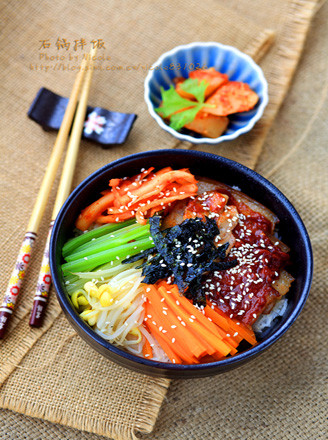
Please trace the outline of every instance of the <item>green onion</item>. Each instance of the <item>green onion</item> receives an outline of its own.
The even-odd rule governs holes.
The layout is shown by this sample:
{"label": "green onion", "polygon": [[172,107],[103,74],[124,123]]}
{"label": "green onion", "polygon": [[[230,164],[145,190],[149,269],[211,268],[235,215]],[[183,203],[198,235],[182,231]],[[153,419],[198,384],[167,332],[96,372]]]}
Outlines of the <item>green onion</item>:
{"label": "green onion", "polygon": [[111,249],[115,247],[123,245],[127,243],[132,240],[135,240],[142,237],[150,236],[149,230],[150,228],[149,224],[142,226],[138,224],[121,229],[117,234],[107,234],[97,239],[93,239],[87,243],[75,249],[70,255],[66,256],[66,261],[73,261],[100,252]]}
{"label": "green onion", "polygon": [[119,261],[125,259],[129,255],[133,255],[142,251],[150,248],[154,246],[152,238],[148,236],[148,238],[136,241],[119,246],[113,249],[106,250],[98,253],[94,255],[86,256],[77,260],[65,263],[61,266],[64,274],[86,271],[89,271],[100,265],[104,264],[108,262],[116,260]]}
{"label": "green onion", "polygon": [[105,225],[99,227],[84,233],[66,242],[62,249],[62,253],[64,258],[71,253],[78,247],[90,241],[94,238],[100,237],[108,233],[121,229],[125,227],[136,223],[135,218],[121,223],[113,223]]}

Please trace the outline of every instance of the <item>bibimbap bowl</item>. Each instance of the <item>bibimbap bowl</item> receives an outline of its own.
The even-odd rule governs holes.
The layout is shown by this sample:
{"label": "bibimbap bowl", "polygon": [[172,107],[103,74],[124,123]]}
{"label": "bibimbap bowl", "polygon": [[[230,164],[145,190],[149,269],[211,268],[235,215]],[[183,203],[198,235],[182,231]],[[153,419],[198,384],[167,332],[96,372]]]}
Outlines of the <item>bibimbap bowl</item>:
{"label": "bibimbap bowl", "polygon": [[[87,342],[90,346],[110,360],[122,366],[138,372],[154,376],[177,378],[193,378],[209,376],[231,370],[249,361],[262,353],[282,336],[294,322],[302,310],[310,289],[312,277],[312,253],[309,237],[302,221],[296,210],[283,194],[273,185],[257,173],[238,163],[215,155],[195,151],[175,150],[158,150],[145,153],[140,153],[122,158],[103,167],[84,180],[72,193],[64,204],[55,221],[50,246],[50,263],[54,286],[61,306],[67,318],[80,337]],[[283,316],[276,318],[270,327],[257,336],[258,343],[252,347],[247,347],[236,355],[215,362],[189,365],[153,361],[133,355],[111,344],[96,333],[87,323],[83,321],[75,310],[66,292],[61,270],[62,256],[61,251],[64,244],[72,235],[74,224],[81,210],[96,199],[101,191],[108,186],[108,179],[133,175],[150,166],[159,169],[167,165],[175,169],[188,167],[193,174],[216,180],[231,186],[237,186],[247,195],[266,206],[279,217],[279,235],[282,241],[290,247],[290,257],[292,265],[287,268],[295,280],[287,294],[288,306]]]}

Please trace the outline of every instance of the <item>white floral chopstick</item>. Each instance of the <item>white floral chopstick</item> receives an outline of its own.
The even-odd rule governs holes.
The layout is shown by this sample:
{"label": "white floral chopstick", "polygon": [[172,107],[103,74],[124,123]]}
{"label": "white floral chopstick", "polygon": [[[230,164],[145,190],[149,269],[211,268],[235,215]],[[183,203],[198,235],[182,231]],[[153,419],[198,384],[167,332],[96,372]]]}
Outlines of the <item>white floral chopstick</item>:
{"label": "white floral chopstick", "polygon": [[[62,123],[55,142],[46,170],[29,222],[25,236],[17,258],[15,266],[2,302],[0,306],[0,339],[4,338],[9,323],[14,311],[22,285],[26,270],[30,260],[32,250],[46,205],[67,140],[76,108],[78,98],[85,75],[87,65],[91,56],[83,60],[78,74],[74,83]],[[44,280],[49,280],[49,278],[45,278],[48,274],[43,275]]]}
{"label": "white floral chopstick", "polygon": [[41,327],[43,322],[46,307],[48,299],[51,282],[51,277],[49,261],[49,247],[53,225],[59,211],[70,192],[82,134],[83,127],[87,108],[87,103],[91,82],[93,71],[93,58],[97,52],[95,48],[91,53],[89,59],[89,63],[84,85],[81,92],[80,100],[78,105],[68,146],[64,164],[52,214],[52,219],[49,226],[49,230],[44,252],[31,314],[29,324],[33,327]]}

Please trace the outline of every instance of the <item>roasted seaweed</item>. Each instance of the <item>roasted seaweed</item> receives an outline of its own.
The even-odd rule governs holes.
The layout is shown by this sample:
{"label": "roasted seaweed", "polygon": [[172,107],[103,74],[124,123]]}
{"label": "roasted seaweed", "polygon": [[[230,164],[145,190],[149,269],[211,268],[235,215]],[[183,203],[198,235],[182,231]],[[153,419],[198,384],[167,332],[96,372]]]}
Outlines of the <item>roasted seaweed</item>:
{"label": "roasted seaweed", "polygon": [[154,242],[155,247],[123,261],[125,263],[136,261],[147,257],[147,260],[139,266],[142,270],[142,274],[145,276],[144,283],[153,284],[162,279],[174,276],[174,282],[178,287],[180,292],[193,299],[194,303],[201,305],[206,304],[205,293],[201,290],[202,278],[206,273],[216,270],[224,270],[233,267],[237,264],[237,260],[223,261],[226,257],[226,252],[228,247],[228,243],[218,247],[215,246],[214,240],[219,234],[219,230],[215,220],[210,218],[205,217],[205,222],[200,218],[195,218],[187,219],[180,224],[168,229],[161,230],[161,216],[157,215],[149,218],[150,226],[150,232]]}

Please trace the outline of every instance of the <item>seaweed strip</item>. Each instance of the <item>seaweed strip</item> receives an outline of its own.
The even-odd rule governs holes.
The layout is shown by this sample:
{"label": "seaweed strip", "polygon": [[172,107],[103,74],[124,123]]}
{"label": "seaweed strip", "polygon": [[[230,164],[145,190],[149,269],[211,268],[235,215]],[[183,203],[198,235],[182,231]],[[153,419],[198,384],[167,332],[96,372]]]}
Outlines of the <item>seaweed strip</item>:
{"label": "seaweed strip", "polygon": [[225,259],[229,243],[223,245],[216,248],[214,240],[217,235],[219,235],[219,230],[215,220],[206,217],[205,222],[199,218],[188,219],[180,224],[168,229],[161,231],[161,217],[157,215],[149,219],[150,223],[150,232],[153,238],[158,254],[146,263],[143,264],[143,273],[145,276],[145,282],[153,283],[163,278],[174,275],[174,282],[178,287],[180,292],[187,295],[193,299],[195,303],[202,305],[206,305],[206,297],[201,287],[202,281],[202,276],[206,273],[215,270],[225,270],[235,266],[238,260],[224,261],[216,261]]}
{"label": "seaweed strip", "polygon": [[123,260],[123,264],[130,263],[145,259],[137,268],[142,269],[143,283],[154,284],[158,281],[173,276],[180,292],[192,300],[198,305],[206,305],[206,296],[202,286],[204,274],[216,270],[226,270],[238,265],[237,260],[221,261],[226,258],[226,252],[230,243],[215,247],[215,238],[220,232],[215,220],[205,217],[205,222],[200,218],[187,219],[180,224],[161,231],[161,215],[155,215],[149,219],[150,227],[150,233],[153,239],[155,247],[144,251]]}

